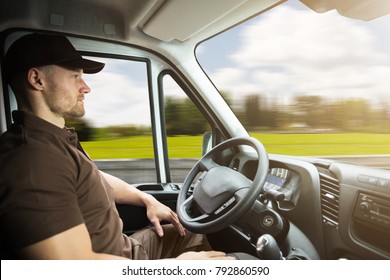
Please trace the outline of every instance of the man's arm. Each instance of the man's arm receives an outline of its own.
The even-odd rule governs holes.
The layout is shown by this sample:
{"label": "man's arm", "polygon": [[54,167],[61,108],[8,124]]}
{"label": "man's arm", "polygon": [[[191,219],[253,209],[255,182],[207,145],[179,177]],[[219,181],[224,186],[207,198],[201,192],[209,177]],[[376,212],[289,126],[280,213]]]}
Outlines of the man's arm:
{"label": "man's arm", "polygon": [[147,216],[150,221],[155,227],[156,231],[159,236],[163,236],[163,230],[161,226],[160,221],[167,221],[172,223],[175,227],[180,235],[183,236],[185,235],[185,229],[181,224],[176,213],[168,207],[164,205],[157,200],[152,196],[146,193],[139,190],[133,186],[116,177],[101,171],[101,173],[115,191],[115,201],[120,204],[129,204],[134,205],[145,206],[147,210]]}
{"label": "man's arm", "polygon": [[151,196],[139,190],[133,186],[118,178],[102,171],[100,172],[114,190],[115,192],[115,201],[120,204],[128,204],[141,206],[145,206]]}
{"label": "man's arm", "polygon": [[92,250],[92,245],[90,237],[85,224],[81,224],[72,228],[41,241],[33,244],[22,249],[18,252],[21,258],[30,259],[46,259],[44,260],[57,259],[69,260],[78,259],[94,260],[101,259],[125,259],[125,258],[113,255],[96,253]]}
{"label": "man's arm", "polygon": [[[160,223],[162,220],[171,222],[176,228],[180,235],[185,236],[185,229],[181,224],[175,212],[155,199],[154,197],[140,190],[118,178],[104,172],[100,171],[105,178],[115,191],[115,198],[117,203],[124,204],[129,204],[142,206],[146,206],[148,219],[150,220],[155,227],[156,231],[159,236],[163,236],[163,230]],[[198,260],[217,259],[224,260],[234,259],[232,256],[226,256],[225,252],[215,251],[206,251],[196,252],[192,251],[184,253],[177,257],[177,259]]]}

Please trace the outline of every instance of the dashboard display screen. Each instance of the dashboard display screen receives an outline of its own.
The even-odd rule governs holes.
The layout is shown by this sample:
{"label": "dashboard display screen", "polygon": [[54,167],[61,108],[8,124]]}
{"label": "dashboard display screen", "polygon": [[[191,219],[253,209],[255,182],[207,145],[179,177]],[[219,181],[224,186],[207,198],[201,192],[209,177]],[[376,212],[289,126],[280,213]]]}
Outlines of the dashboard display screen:
{"label": "dashboard display screen", "polygon": [[289,171],[287,169],[279,168],[272,168],[269,172],[267,176],[266,182],[264,186],[264,190],[266,191],[270,189],[278,190],[278,191],[282,189],[284,186],[286,182],[289,175]]}
{"label": "dashboard display screen", "polygon": [[283,177],[276,176],[272,174],[268,174],[267,177],[266,181],[271,184],[281,187],[283,186],[286,181],[286,178],[281,178]]}

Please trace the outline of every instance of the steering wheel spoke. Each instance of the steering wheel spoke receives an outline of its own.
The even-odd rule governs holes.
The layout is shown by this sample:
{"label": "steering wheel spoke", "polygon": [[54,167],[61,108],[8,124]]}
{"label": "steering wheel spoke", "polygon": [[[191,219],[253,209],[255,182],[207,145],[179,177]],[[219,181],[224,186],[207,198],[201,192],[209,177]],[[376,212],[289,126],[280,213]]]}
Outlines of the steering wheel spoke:
{"label": "steering wheel spoke", "polygon": [[193,195],[192,195],[186,199],[182,204],[180,207],[183,214],[184,214],[183,218],[187,220],[188,222],[192,223],[196,222],[201,223],[206,221],[210,219],[210,215],[209,215],[205,213],[193,213],[198,211],[195,200]]}
{"label": "steering wheel spoke", "polygon": [[217,215],[221,213],[226,209],[230,207],[236,200],[236,199],[234,196],[232,197],[226,202],[224,204],[214,211],[214,214]]}
{"label": "steering wheel spoke", "polygon": [[214,168],[215,167],[219,166],[213,159],[213,157],[209,156],[204,156],[199,162],[199,167],[201,171],[206,171],[206,172]]}

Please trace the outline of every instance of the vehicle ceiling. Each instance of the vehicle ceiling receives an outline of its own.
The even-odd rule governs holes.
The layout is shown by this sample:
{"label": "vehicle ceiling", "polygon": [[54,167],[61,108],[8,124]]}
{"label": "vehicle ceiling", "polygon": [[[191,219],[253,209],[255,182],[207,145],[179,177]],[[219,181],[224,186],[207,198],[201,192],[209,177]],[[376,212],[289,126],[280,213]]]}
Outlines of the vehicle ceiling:
{"label": "vehicle ceiling", "polygon": [[[158,40],[162,42],[172,42],[180,44],[196,44],[223,31],[286,1],[286,0],[183,0],[177,1],[167,0],[35,0],[1,0],[0,5],[0,31],[12,28],[26,28],[56,31],[77,35],[94,37],[135,44],[142,38],[142,42]],[[390,0],[302,0],[300,1],[317,12],[324,12],[335,9],[344,16],[366,20],[370,20],[390,12]]]}

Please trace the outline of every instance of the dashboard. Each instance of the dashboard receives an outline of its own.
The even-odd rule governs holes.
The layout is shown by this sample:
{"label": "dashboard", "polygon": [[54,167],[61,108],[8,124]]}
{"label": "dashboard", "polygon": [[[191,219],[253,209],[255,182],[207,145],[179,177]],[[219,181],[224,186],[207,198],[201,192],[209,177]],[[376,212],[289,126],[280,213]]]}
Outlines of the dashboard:
{"label": "dashboard", "polygon": [[[390,259],[390,171],[317,158],[292,157],[276,155],[269,155],[269,168],[264,187],[265,192],[260,196],[251,210],[237,222],[224,231],[207,235],[215,249],[250,253],[256,255],[254,251],[257,238],[266,232],[273,235],[277,240],[284,255],[288,255],[293,248],[306,252],[309,259]],[[175,208],[177,194],[180,190],[180,184],[140,185],[141,190],[150,192],[162,202]],[[229,166],[252,180],[257,166],[257,160],[247,154],[235,155]],[[131,215],[130,220],[143,215]],[[131,210],[126,213],[135,213]],[[239,157],[239,163],[235,160]]]}
{"label": "dashboard", "polygon": [[[315,247],[322,259],[390,259],[390,172],[387,170],[371,168],[362,166],[315,158],[304,158],[270,155],[269,169],[264,187],[264,194],[258,200],[262,202],[273,201],[267,205],[289,223],[291,227],[298,228],[304,237],[307,237],[311,244]],[[245,160],[241,158],[240,172],[252,180],[257,166],[257,161],[252,159]],[[289,240],[289,245],[294,244],[300,240]]]}

